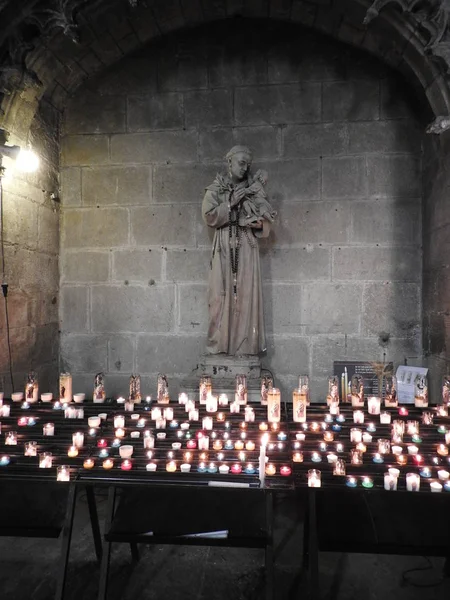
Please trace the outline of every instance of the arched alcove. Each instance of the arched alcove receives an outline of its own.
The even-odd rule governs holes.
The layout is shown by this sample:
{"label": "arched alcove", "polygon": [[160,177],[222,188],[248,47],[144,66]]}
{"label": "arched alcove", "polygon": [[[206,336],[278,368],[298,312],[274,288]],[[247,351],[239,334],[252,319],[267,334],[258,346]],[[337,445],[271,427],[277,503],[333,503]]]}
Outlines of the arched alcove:
{"label": "arched alcove", "polygon": [[[102,136],[109,137],[107,152],[113,152],[113,136],[128,135],[139,136],[138,124],[125,122],[125,131],[119,131],[122,125],[115,123],[119,130],[103,131],[105,115],[114,113],[117,119],[121,109],[114,104],[115,93],[96,88],[97,81],[109,67],[117,72],[120,68],[118,61],[145,47],[151,48],[165,56],[168,63],[166,73],[169,78],[170,62],[187,59],[173,52],[172,37],[167,37],[170,32],[192,29],[202,24],[207,28],[231,31],[235,28],[248,33],[240,38],[246,55],[253,46],[255,31],[268,25],[262,19],[290,23],[287,28],[298,25],[298,38],[290,46],[279,49],[283,58],[284,73],[280,73],[277,81],[276,74],[267,72],[267,79],[258,81],[256,71],[248,87],[256,86],[255,104],[260,104],[263,98],[259,94],[258,86],[272,88],[286,86],[295,87],[296,82],[314,83],[314,80],[289,79],[289,68],[303,58],[308,50],[301,42],[309,37],[321,41],[316,43],[326,52],[332,45],[322,33],[344,42],[349,46],[338,45],[334,48],[346,48],[345,53],[356,72],[359,68],[365,76],[364,71],[374,69],[372,60],[363,51],[371,53],[403,75],[411,87],[407,93],[409,97],[402,110],[401,92],[403,85],[401,79],[396,89],[379,86],[380,105],[378,118],[373,118],[372,122],[378,124],[386,122],[385,130],[376,134],[368,132],[366,136],[371,142],[380,144],[374,155],[382,162],[383,145],[388,154],[404,154],[418,155],[417,146],[405,148],[402,144],[408,145],[412,137],[417,136],[417,144],[424,142],[423,165],[424,198],[423,203],[424,279],[423,302],[417,297],[416,306],[423,309],[424,323],[424,350],[436,359],[435,368],[446,363],[441,359],[446,357],[446,308],[448,296],[445,292],[446,272],[446,261],[441,260],[441,241],[445,248],[446,232],[448,221],[445,199],[448,186],[448,177],[446,169],[447,143],[448,132],[435,139],[420,136],[426,125],[438,116],[448,114],[448,95],[444,62],[436,61],[432,53],[424,51],[429,38],[424,36],[424,29],[418,26],[407,14],[385,7],[367,28],[363,24],[369,2],[339,2],[329,5],[323,3],[288,1],[223,1],[207,3],[198,1],[158,1],[141,3],[134,9],[124,0],[106,0],[89,4],[80,2],[76,18],[79,28],[80,41],[77,45],[56,26],[48,27],[37,41],[33,41],[34,48],[25,55],[28,72],[22,73],[18,81],[8,79],[9,95],[3,97],[2,107],[4,112],[2,119],[3,126],[12,133],[12,140],[23,143],[28,140],[34,144],[43,158],[45,168],[37,175],[24,178],[15,177],[10,182],[4,181],[6,214],[5,221],[13,224],[6,242],[7,276],[11,283],[11,293],[18,293],[15,305],[23,307],[14,326],[16,338],[14,364],[19,378],[30,363],[43,365],[43,355],[50,358],[44,360],[49,380],[53,380],[57,367],[58,321],[57,300],[59,291],[57,262],[59,254],[59,205],[52,197],[58,194],[59,159],[59,123],[61,113],[65,111],[67,115],[63,159],[68,152],[68,140],[83,143],[83,136],[96,136],[91,127],[99,127],[98,139],[93,145],[72,148],[72,152],[83,155],[83,163],[78,166],[62,162],[62,193],[61,197],[63,210],[76,212],[74,205],[82,201],[78,195],[77,186],[83,184],[76,176],[76,170],[96,170],[95,161],[102,161]],[[186,161],[191,166],[195,163],[195,173],[199,173],[192,181],[192,192],[210,176],[225,145],[236,135],[235,130],[247,124],[234,121],[222,127],[231,130],[231,139],[226,131],[221,138],[222,125],[218,120],[216,126],[205,130],[215,133],[208,138],[200,135],[205,122],[191,126],[198,131],[197,152],[204,152],[206,142],[214,145],[209,147],[209,156],[198,154],[196,161]],[[354,159],[360,155],[369,156],[360,145],[351,147],[352,142],[351,129],[356,130],[361,118],[356,112],[341,119],[335,115],[328,120],[323,121],[323,114],[318,122],[328,128],[328,136],[321,138],[311,135],[311,142],[313,146],[321,139],[326,151],[333,151],[333,145],[343,140],[347,145],[341,152],[325,157],[326,161],[348,158]],[[236,87],[245,87],[245,72],[240,82],[235,79],[239,74],[226,51],[221,66],[226,71],[215,73],[216,82],[206,81],[206,86],[184,90],[168,88],[166,93],[180,94],[184,98],[196,90],[227,89],[226,78],[231,76],[233,95]],[[68,231],[62,227],[63,251],[60,264],[63,281],[63,294],[68,296],[67,310],[72,314],[76,315],[81,302],[78,295],[82,295],[82,288],[85,287],[89,305],[92,301],[92,290],[96,288],[95,281],[89,280],[89,286],[76,285],[72,295],[66,289],[66,285],[64,259],[65,245],[64,236],[68,236]],[[397,361],[406,355],[418,355],[421,349],[417,342],[420,331],[420,312],[416,320],[397,318],[402,323],[419,323],[412,336],[404,335],[406,324],[400,327],[403,337],[397,334],[392,336],[394,347],[397,339],[408,340],[408,344],[399,343],[392,356]],[[380,352],[375,329],[371,329],[368,338],[372,338],[373,346],[359,346],[352,352],[348,345],[348,340],[354,333],[335,332],[331,335],[343,336],[343,347],[347,355]],[[275,123],[269,122],[266,126],[280,128],[275,144],[285,144],[286,136],[296,126],[303,127],[317,122],[288,121],[280,115]],[[85,316],[87,325],[79,321],[70,329],[66,329],[64,299],[60,315],[64,334],[83,335],[93,333],[89,307]],[[412,102],[415,112],[413,119],[416,123],[415,127],[401,129],[401,124],[405,119],[404,115],[389,113],[389,107],[382,103],[383,93],[388,95],[396,110],[402,111]],[[286,353],[292,355],[298,348],[296,336],[310,339],[317,334],[317,340],[324,339],[325,334],[315,331],[308,333],[302,328],[306,325],[301,321],[291,338],[285,334],[285,342],[292,340],[292,347],[285,345]],[[413,180],[411,172],[401,173],[395,167],[382,173],[387,179],[387,185],[410,184]],[[343,102],[344,88],[349,80],[342,76],[334,80],[318,79],[321,87],[321,102],[324,86],[328,90],[335,84],[336,98]],[[307,364],[318,384],[323,383],[326,366],[320,374],[312,370],[318,355],[308,347],[298,364]],[[129,59],[136,69],[125,73],[131,86],[142,84],[141,74],[149,55],[138,64],[135,58]],[[178,189],[188,182],[181,167],[171,181],[179,180],[170,190],[161,175],[158,185],[165,186],[166,194],[176,194]],[[292,189],[281,193],[275,189],[277,185],[283,189],[285,179],[282,173],[272,169],[271,191],[279,195],[279,202],[284,202],[283,193],[292,194]],[[270,155],[274,140],[269,138],[262,142],[256,139],[269,155],[259,155],[263,161],[281,164],[286,157],[281,154],[275,158]],[[25,12],[19,17],[10,21],[11,27],[3,32],[3,42],[15,29],[20,33],[26,20]],[[132,94],[135,98],[133,112],[145,121],[145,106],[139,104],[139,95],[146,96],[149,88]],[[364,196],[369,204],[375,196],[377,202],[387,202],[386,198],[402,196],[384,191]],[[114,341],[106,340],[107,370],[119,360],[114,360]],[[412,216],[419,222],[420,217],[405,208],[404,212],[392,215],[391,225]],[[96,123],[91,119],[95,104],[90,104],[89,99],[97,97],[101,91],[102,102]],[[384,306],[373,304],[373,309],[377,315],[393,307],[391,296],[387,292]],[[342,350],[340,341],[335,348],[327,342],[324,349],[328,362],[334,353],[336,358]],[[160,129],[153,123],[142,135],[166,129],[173,133],[176,129],[160,123]],[[195,247],[203,245],[200,230],[203,226],[197,223],[195,231]],[[321,244],[318,237],[314,241],[303,244],[306,260],[311,254],[311,244]],[[398,264],[408,260],[400,245],[396,259]],[[140,365],[134,360],[126,367],[121,364],[121,372],[126,372]],[[85,109],[77,113],[74,107],[81,98],[85,101]],[[116,93],[123,82],[112,79],[111,90]],[[285,376],[286,387],[291,385],[292,368]],[[338,307],[347,302],[339,296],[332,305]],[[198,75],[201,71],[200,65],[192,62],[191,67]],[[289,99],[288,104],[296,103],[304,96],[300,95]],[[247,122],[248,128],[265,126],[261,123]],[[300,199],[299,205],[307,201],[314,207],[315,199]],[[108,154],[107,163],[118,167],[117,162],[112,162],[112,154]],[[171,143],[161,149],[171,153],[174,147]],[[235,42],[231,33],[227,33],[228,45]],[[336,169],[336,177],[346,174],[344,169]],[[349,177],[342,177],[344,186],[349,184],[352,172]],[[325,294],[319,294],[321,302],[332,297]],[[279,98],[270,100],[270,91],[268,104],[277,105]],[[157,38],[161,38],[160,44],[146,45]],[[273,40],[269,37],[266,41],[268,48],[272,48]],[[122,112],[122,118],[128,115],[129,104]],[[362,142],[361,134],[356,133],[352,138]],[[10,3],[3,3],[4,10],[11,10]],[[393,123],[398,121],[400,129],[394,131]],[[350,51],[350,45],[359,48],[360,52]],[[166,353],[170,351],[162,345],[158,350]],[[367,170],[365,184],[369,185],[370,176]],[[130,355],[136,356],[137,348],[135,344]],[[307,160],[309,155],[290,158]],[[310,34],[305,27],[315,30],[318,34]],[[29,9],[33,5],[40,6],[35,2],[27,2]],[[310,234],[312,229],[308,224],[305,234]],[[292,314],[288,311],[285,315],[290,322]],[[55,350],[49,356],[48,349],[51,345]],[[387,78],[393,82],[396,76],[392,74]],[[282,370],[286,362],[281,358],[280,363]],[[137,186],[138,181],[132,178],[131,184]],[[212,25],[217,20],[222,21],[222,25]],[[266,257],[270,256],[271,249],[266,249]],[[108,259],[108,269],[113,268],[112,263]],[[132,146],[129,151],[136,152],[136,146]],[[286,282],[282,285],[295,285],[296,283]],[[83,345],[77,347],[83,355]],[[341,252],[333,247],[331,253]],[[33,79],[33,72],[37,75],[38,81]],[[328,50],[328,60],[333,52]],[[403,296],[403,291],[393,296]],[[176,360],[176,356],[171,354],[171,360]],[[374,301],[381,296],[374,294]],[[283,303],[289,297],[283,295]],[[84,230],[84,225],[75,225]],[[108,279],[113,272],[108,270]],[[257,57],[253,57],[253,63],[257,62]],[[258,158],[258,147],[254,151]],[[288,217],[291,224],[296,221]],[[221,76],[222,83],[216,83]],[[414,233],[415,245],[418,239]],[[124,342],[126,349],[129,339]],[[77,135],[75,127],[80,127]],[[403,297],[410,298],[407,292]],[[195,103],[196,107],[205,105]],[[70,121],[71,114],[76,116]],[[268,272],[272,273],[269,263]],[[414,344],[408,345],[413,338]],[[342,126],[336,127],[336,121]],[[386,277],[386,282],[393,279]],[[381,327],[382,320],[377,325]],[[123,337],[129,337],[126,332]],[[380,215],[386,214],[381,210]]]}

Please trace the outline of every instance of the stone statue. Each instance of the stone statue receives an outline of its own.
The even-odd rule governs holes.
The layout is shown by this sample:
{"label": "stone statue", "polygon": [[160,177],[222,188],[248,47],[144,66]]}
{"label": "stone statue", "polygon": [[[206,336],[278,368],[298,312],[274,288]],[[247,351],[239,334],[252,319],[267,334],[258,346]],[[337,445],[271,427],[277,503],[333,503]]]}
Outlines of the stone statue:
{"label": "stone statue", "polygon": [[276,214],[268,201],[265,189],[267,174],[259,169],[253,176],[250,171],[252,159],[251,151],[246,146],[234,146],[226,156],[228,171],[226,175],[217,175],[213,183],[207,187],[202,206],[203,219],[208,226],[215,228],[209,274],[209,323],[207,345],[208,352],[212,354],[224,353],[230,355],[257,355],[266,349],[264,326],[262,291],[258,238],[267,237]]}

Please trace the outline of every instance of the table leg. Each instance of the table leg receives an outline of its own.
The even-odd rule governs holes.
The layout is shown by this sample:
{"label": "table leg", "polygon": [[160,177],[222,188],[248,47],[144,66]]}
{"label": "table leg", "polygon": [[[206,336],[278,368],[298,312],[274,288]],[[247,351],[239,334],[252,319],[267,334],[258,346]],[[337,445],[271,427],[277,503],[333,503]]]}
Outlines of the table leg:
{"label": "table leg", "polygon": [[[100,578],[98,600],[106,600],[111,553],[111,549],[112,543],[105,539],[102,554],[100,573]],[[107,535],[111,527],[114,512],[116,491],[116,487],[112,486],[109,489],[107,507],[105,521],[105,536]]]}
{"label": "table leg", "polygon": [[308,496],[309,529],[308,544],[309,574],[309,595],[311,600],[317,600],[319,597],[319,577],[318,560],[319,556],[316,507],[316,492],[312,489],[308,489]]}
{"label": "table leg", "polygon": [[266,591],[266,600],[273,600],[274,594],[274,573],[273,538],[273,495],[272,491],[268,490],[265,492],[266,498],[266,523],[267,539],[265,549],[265,571],[266,575],[265,579]]}
{"label": "table leg", "polygon": [[100,562],[102,557],[102,543],[100,530],[97,509],[94,490],[93,486],[88,484],[85,489],[86,489],[86,494],[93,536],[96,555],[98,562]]}
{"label": "table leg", "polygon": [[76,487],[75,483],[70,483],[65,519],[62,531],[61,550],[61,555],[55,600],[63,600],[66,579],[73,525],[76,495]]}

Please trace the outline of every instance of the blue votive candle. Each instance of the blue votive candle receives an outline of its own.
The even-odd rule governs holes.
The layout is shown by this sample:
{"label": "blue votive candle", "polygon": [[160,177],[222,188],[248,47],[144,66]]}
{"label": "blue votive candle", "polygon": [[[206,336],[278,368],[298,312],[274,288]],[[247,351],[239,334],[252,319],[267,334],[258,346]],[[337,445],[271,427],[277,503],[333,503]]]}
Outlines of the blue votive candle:
{"label": "blue votive candle", "polygon": [[354,477],[348,477],[346,481],[346,486],[352,488],[356,488],[357,486],[357,479]]}

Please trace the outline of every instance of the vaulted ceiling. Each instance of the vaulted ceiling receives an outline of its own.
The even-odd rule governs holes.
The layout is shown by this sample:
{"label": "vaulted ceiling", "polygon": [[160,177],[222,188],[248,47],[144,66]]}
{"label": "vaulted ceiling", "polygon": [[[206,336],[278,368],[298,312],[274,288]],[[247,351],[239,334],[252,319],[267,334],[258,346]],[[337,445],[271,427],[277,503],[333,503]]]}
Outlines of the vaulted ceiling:
{"label": "vaulted ceiling", "polygon": [[0,0],[0,125],[13,131],[19,138],[24,136],[42,98],[62,110],[67,99],[81,83],[150,41],[169,32],[227,18],[270,18],[294,22],[313,28],[374,54],[403,73],[427,101],[431,109],[429,114],[439,118],[435,126],[437,130],[446,128],[450,109],[450,35],[449,30],[450,0],[303,0],[19,0]]}

